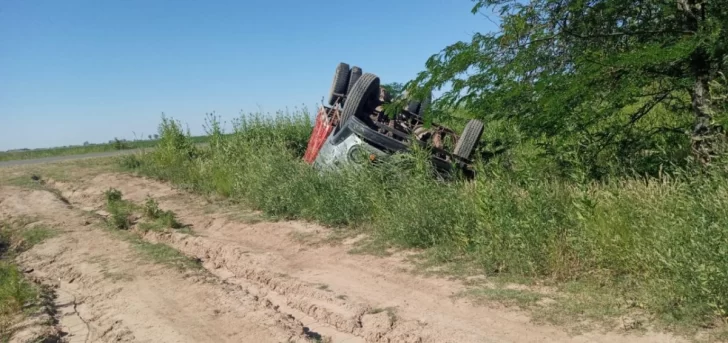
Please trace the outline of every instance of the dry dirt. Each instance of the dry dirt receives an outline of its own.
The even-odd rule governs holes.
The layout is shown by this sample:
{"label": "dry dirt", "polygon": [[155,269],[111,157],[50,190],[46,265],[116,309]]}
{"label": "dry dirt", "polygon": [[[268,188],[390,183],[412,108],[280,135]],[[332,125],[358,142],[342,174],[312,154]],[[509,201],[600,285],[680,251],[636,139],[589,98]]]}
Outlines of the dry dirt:
{"label": "dry dirt", "polygon": [[[175,189],[163,183],[126,174],[104,173],[79,182],[47,182],[71,202],[69,206],[47,190],[32,190],[9,186],[0,186],[0,220],[21,216],[31,216],[52,223],[64,233],[35,247],[22,255],[19,261],[23,267],[33,269],[32,275],[57,284],[60,327],[69,335],[63,338],[70,342],[294,342],[302,341],[347,342],[683,342],[679,338],[656,332],[593,332],[571,335],[563,328],[532,323],[528,315],[517,310],[480,306],[467,299],[452,296],[466,289],[460,281],[416,275],[407,271],[413,268],[402,253],[383,257],[350,254],[354,239],[338,244],[309,244],[299,237],[322,236],[329,229],[300,222],[254,222],[254,214],[234,215],[212,207],[205,199]],[[203,271],[181,270],[143,259],[131,244],[109,231],[99,228],[101,219],[89,214],[104,208],[103,191],[110,187],[121,189],[124,198],[141,204],[149,194],[158,201],[162,209],[175,211],[182,223],[191,225],[194,234],[174,232],[145,234],[145,241],[166,244],[202,262]]]}

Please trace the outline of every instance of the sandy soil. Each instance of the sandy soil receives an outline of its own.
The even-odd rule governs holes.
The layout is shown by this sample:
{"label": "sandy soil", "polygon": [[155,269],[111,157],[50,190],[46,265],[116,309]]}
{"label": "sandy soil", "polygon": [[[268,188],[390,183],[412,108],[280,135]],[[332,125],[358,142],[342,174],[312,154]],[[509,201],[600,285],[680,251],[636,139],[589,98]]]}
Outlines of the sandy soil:
{"label": "sandy soil", "polygon": [[[452,297],[466,288],[458,281],[414,275],[404,253],[383,257],[350,254],[354,239],[338,244],[309,244],[303,237],[324,236],[328,229],[299,222],[253,222],[254,215],[226,213],[214,208],[202,198],[179,191],[163,183],[124,174],[105,173],[78,183],[48,182],[70,201],[69,206],[49,192],[8,187],[0,187],[0,219],[23,215],[52,222],[65,233],[37,246],[20,257],[22,265],[34,269],[33,274],[58,284],[59,303],[73,304],[65,308],[59,324],[71,334],[65,338],[72,342],[295,342],[321,337],[321,341],[346,342],[683,342],[677,338],[663,333],[593,332],[572,336],[562,328],[531,323],[529,316],[517,310],[476,305],[467,299]],[[131,245],[94,224],[100,220],[87,213],[104,209],[103,191],[110,187],[120,189],[126,199],[141,203],[149,195],[158,200],[162,209],[175,211],[182,223],[190,224],[195,234],[171,233],[148,233],[143,237],[146,241],[164,243],[202,261],[204,272],[185,272],[143,260]]]}

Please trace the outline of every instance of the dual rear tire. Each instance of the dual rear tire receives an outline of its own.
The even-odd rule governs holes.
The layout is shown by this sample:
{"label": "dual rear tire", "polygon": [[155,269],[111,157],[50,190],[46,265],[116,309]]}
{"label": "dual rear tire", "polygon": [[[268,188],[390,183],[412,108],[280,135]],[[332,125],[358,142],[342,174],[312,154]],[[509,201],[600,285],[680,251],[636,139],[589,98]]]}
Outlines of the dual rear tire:
{"label": "dual rear tire", "polygon": [[[369,73],[363,73],[361,68],[355,66],[351,69],[347,63],[339,63],[336,69],[329,96],[329,105],[333,105],[338,101],[343,106],[339,128],[351,117],[357,117],[365,121],[369,119],[367,112],[373,103],[377,102],[379,97],[380,79],[376,75]],[[464,159],[470,159],[484,131],[484,125],[480,120],[472,119],[467,124],[454,149],[453,154]],[[432,99],[431,94],[421,101],[411,101],[405,109],[410,112],[421,116],[425,114],[431,103]]]}
{"label": "dual rear tire", "polygon": [[362,75],[362,68],[355,66],[350,68],[349,64],[343,62],[338,64],[333,78],[328,101],[329,105],[332,106],[338,101],[342,106],[345,102],[346,96],[350,93],[357,81]]}

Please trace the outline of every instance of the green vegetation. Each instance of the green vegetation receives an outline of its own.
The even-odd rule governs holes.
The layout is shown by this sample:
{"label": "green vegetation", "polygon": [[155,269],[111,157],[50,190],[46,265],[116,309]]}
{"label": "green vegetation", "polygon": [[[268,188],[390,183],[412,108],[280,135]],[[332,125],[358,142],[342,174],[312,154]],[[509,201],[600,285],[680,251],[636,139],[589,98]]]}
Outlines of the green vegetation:
{"label": "green vegetation", "polygon": [[37,298],[37,291],[34,286],[24,279],[22,273],[18,270],[16,265],[5,261],[0,261],[0,340],[5,341],[9,340],[12,334],[11,328],[17,321],[19,316],[23,316],[23,307],[28,303]]}
{"label": "green vegetation", "polygon": [[[474,34],[471,40],[458,42],[445,48],[426,62],[426,70],[407,85],[409,93],[421,97],[425,91],[451,86],[436,103],[432,116],[442,119],[464,116],[507,123],[515,127],[519,135],[540,148],[537,152],[559,162],[564,175],[579,173],[596,180],[628,172],[657,176],[662,172],[676,172],[689,164],[689,160],[705,164],[718,157],[723,148],[726,107],[726,63],[728,56],[728,16],[721,1],[707,0],[669,2],[662,1],[599,0],[589,2],[573,0],[537,0],[526,2],[511,0],[474,0],[473,13],[491,14],[500,18],[498,30]],[[503,142],[512,143],[509,130],[502,130],[497,137]]]}
{"label": "green vegetation", "polygon": [[[385,163],[354,170],[345,168],[338,172],[318,172],[300,160],[311,129],[309,114],[305,112],[270,117],[245,116],[235,121],[233,134],[224,134],[216,117],[209,116],[210,149],[199,149],[190,143],[175,120],[165,120],[160,126],[160,145],[153,152],[134,157],[135,171],[170,181],[193,191],[223,195],[278,218],[312,220],[336,227],[346,226],[371,233],[379,243],[406,248],[422,248],[433,262],[472,265],[486,275],[533,278],[561,287],[574,283],[590,285],[581,289],[613,295],[610,306],[628,307],[638,304],[664,323],[676,323],[693,328],[727,316],[728,304],[728,276],[724,267],[728,262],[728,216],[724,210],[728,204],[728,181],[725,168],[684,169],[657,177],[617,176],[597,181],[582,177],[561,178],[559,162],[539,154],[539,148],[525,141],[477,164],[478,173],[474,180],[438,181],[426,159],[427,153],[420,150]],[[500,123],[486,131],[486,142],[507,127]],[[590,305],[580,302],[579,309]]]}
{"label": "green vegetation", "polygon": [[151,220],[151,222],[144,223],[144,230],[158,230],[166,228],[180,229],[184,226],[178,221],[174,212],[169,210],[165,211],[160,209],[157,201],[150,197],[148,197],[143,207],[143,214],[145,218]]}
{"label": "green vegetation", "polygon": [[[215,115],[207,118],[210,149],[197,149],[178,122],[163,117],[158,148],[145,155],[125,158],[124,167],[167,180],[194,191],[220,194],[279,218],[298,218],[373,233],[373,247],[421,248],[433,263],[473,266],[485,275],[536,280],[554,286],[571,297],[562,306],[548,307],[595,318],[615,315],[634,308],[650,313],[650,320],[684,328],[708,327],[728,319],[728,184],[728,164],[725,160],[726,71],[728,16],[722,3],[711,1],[645,2],[602,0],[594,2],[539,0],[530,2],[478,0],[473,12],[492,8],[501,18],[497,32],[473,35],[472,41],[455,43],[427,61],[426,70],[406,86],[387,84],[395,93],[404,88],[415,98],[446,85],[451,86],[426,115],[459,130],[469,118],[482,118],[487,125],[476,161],[477,176],[472,180],[438,178],[427,161],[428,152],[418,148],[400,158],[355,170],[345,167],[338,172],[318,172],[300,161],[312,126],[308,113],[280,113],[274,117],[244,116],[233,123],[234,131],[226,135]],[[535,294],[493,289],[486,296],[528,305],[538,300]]]}
{"label": "green vegetation", "polygon": [[24,279],[23,274],[13,262],[13,258],[18,254],[31,248],[46,239],[54,236],[55,232],[48,228],[40,225],[33,225],[29,220],[22,218],[13,222],[0,222],[0,341],[8,341],[13,333],[13,326],[17,323],[34,308],[34,304],[39,300],[40,290],[33,284]]}
{"label": "green vegetation", "polygon": [[57,232],[45,226],[37,225],[21,231],[20,233],[21,243],[21,250],[25,250],[29,249],[33,246],[55,236],[56,236]]}
{"label": "green vegetation", "polygon": [[116,189],[111,188],[104,192],[107,203],[107,211],[109,212],[109,216],[107,222],[111,228],[122,230],[127,230],[131,228],[132,224],[132,212],[134,208],[134,204],[123,200],[122,197],[122,193]]}
{"label": "green vegetation", "polygon": [[[73,146],[39,149],[28,149],[0,152],[0,162],[5,161],[31,159],[56,156],[78,155],[92,153],[131,149],[150,148],[158,144],[157,140],[140,140],[128,141],[115,139],[113,142],[100,144],[86,144],[79,146]],[[192,137],[191,141],[197,144],[206,142],[207,138],[203,136],[198,137]]]}
{"label": "green vegetation", "polygon": [[107,210],[109,214],[107,222],[111,228],[121,230],[128,230],[135,224],[134,219],[134,212],[140,212],[146,221],[138,223],[138,227],[142,232],[151,231],[162,231],[167,228],[178,229],[183,229],[184,227],[177,219],[176,215],[173,211],[160,209],[157,201],[150,197],[147,198],[144,204],[140,206],[131,202],[124,200],[121,191],[111,188],[104,192],[107,204]]}
{"label": "green vegetation", "polygon": [[[181,270],[202,268],[199,261],[186,256],[177,250],[163,243],[147,243],[138,233],[129,231],[136,223],[139,231],[144,232],[151,231],[162,231],[168,228],[181,229],[185,227],[177,221],[175,213],[171,211],[164,211],[159,208],[157,201],[149,197],[142,206],[123,199],[121,191],[111,188],[104,192],[107,203],[107,210],[109,214],[107,221],[108,227],[139,250],[144,256],[155,262],[172,266]],[[135,213],[141,212],[147,221],[135,222]]]}
{"label": "green vegetation", "polygon": [[186,256],[178,250],[163,243],[151,243],[146,241],[138,235],[124,232],[123,238],[130,243],[146,258],[156,263],[167,265],[175,268],[181,271],[192,270],[202,271],[202,265],[200,260]]}

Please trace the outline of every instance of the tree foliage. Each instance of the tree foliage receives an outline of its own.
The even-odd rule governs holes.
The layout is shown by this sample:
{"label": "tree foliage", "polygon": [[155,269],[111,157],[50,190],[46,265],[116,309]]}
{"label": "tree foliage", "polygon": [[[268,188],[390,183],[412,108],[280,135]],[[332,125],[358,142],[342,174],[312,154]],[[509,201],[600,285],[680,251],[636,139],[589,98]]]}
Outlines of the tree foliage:
{"label": "tree foliage", "polygon": [[396,98],[400,96],[403,93],[405,85],[401,83],[396,82],[392,82],[392,83],[383,84],[381,87],[385,89],[389,94],[391,98]]}
{"label": "tree foliage", "polygon": [[476,0],[472,13],[491,10],[501,18],[496,32],[475,34],[469,42],[461,41],[447,47],[427,61],[426,70],[407,86],[414,92],[452,86],[439,100],[440,106],[465,108],[477,112],[485,119],[503,119],[515,122],[530,136],[554,154],[574,152],[587,163],[597,163],[600,158],[615,158],[623,161],[652,156],[658,160],[648,162],[652,165],[674,161],[690,148],[703,159],[709,158],[711,147],[705,144],[725,119],[721,114],[726,99],[712,94],[725,69],[728,25],[728,0],[533,0],[528,2],[512,0]]}

